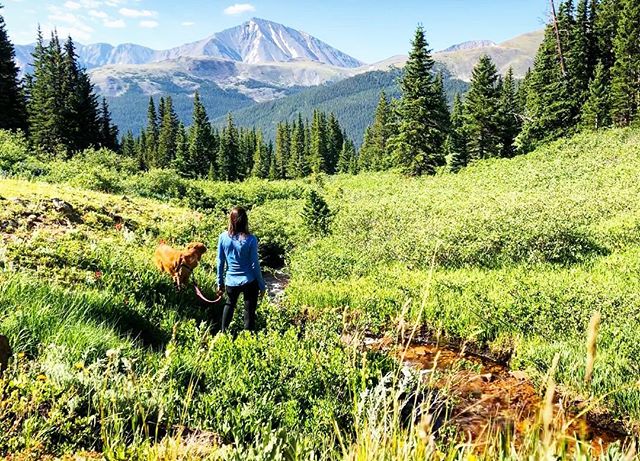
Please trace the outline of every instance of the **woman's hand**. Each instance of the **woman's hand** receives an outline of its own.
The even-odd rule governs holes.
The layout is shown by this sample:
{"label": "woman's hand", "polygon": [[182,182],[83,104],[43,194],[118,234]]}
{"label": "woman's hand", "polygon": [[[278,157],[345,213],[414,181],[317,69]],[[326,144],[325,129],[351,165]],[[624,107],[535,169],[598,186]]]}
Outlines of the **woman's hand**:
{"label": "woman's hand", "polygon": [[220,297],[224,294],[225,288],[224,286],[219,286],[216,293],[216,296]]}

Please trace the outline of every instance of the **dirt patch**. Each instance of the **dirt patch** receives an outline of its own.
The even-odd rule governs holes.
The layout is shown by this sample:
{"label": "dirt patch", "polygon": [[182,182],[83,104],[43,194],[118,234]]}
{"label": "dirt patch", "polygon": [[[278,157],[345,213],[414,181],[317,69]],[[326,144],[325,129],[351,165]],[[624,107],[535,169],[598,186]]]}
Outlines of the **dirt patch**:
{"label": "dirt patch", "polygon": [[[406,366],[425,371],[441,371],[437,375],[425,374],[433,386],[441,390],[446,395],[452,406],[450,421],[458,430],[477,443],[499,431],[513,432],[516,443],[521,442],[528,433],[540,427],[540,416],[543,405],[543,399],[525,372],[511,371],[504,365],[487,358],[462,352],[456,349],[429,344],[412,344],[407,347],[394,345],[390,339],[370,340],[364,342],[369,349],[386,351],[396,357]],[[570,444],[578,440],[590,442],[595,454],[602,453],[612,442],[623,441],[627,438],[621,427],[614,429],[600,425],[598,420],[599,416],[590,414],[580,415],[580,402],[565,402],[560,395],[555,395],[554,412],[556,428],[566,435]]]}

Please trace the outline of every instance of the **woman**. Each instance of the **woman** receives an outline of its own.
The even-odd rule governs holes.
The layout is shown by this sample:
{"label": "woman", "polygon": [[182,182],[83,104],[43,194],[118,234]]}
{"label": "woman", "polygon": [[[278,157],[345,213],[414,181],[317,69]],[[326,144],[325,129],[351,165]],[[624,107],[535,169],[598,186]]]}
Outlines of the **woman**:
{"label": "woman", "polygon": [[249,233],[247,212],[241,207],[235,207],[230,211],[228,229],[220,234],[218,243],[217,260],[218,296],[226,291],[227,298],[222,317],[222,332],[226,332],[232,319],[239,295],[243,294],[245,307],[244,320],[245,329],[255,331],[256,310],[259,294],[264,294],[266,286],[262,276],[258,255],[258,243],[257,238]]}

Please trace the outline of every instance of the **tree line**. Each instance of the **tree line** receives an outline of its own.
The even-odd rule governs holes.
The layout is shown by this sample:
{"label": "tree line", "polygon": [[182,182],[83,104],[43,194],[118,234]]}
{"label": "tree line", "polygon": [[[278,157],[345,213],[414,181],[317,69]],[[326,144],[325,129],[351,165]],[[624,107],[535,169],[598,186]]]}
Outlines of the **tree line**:
{"label": "tree line", "polygon": [[231,114],[228,114],[225,126],[221,128],[212,125],[197,91],[194,97],[192,122],[189,128],[178,120],[171,97],[161,97],[157,105],[152,96],[149,100],[146,127],[137,138],[128,130],[121,142],[123,155],[136,158],[141,169],[162,168],[173,168],[183,177],[230,181],[237,181],[252,177],[267,179],[288,179],[305,177],[313,173],[333,174],[339,171],[351,171],[356,154],[353,142],[348,139],[334,114],[315,111],[311,120],[305,119],[299,114],[295,121],[278,123],[275,144],[267,142],[261,130],[237,127]]}
{"label": "tree line", "polygon": [[418,27],[412,43],[412,49],[401,80],[402,97],[391,101],[382,93],[371,125],[367,128],[358,161],[359,169],[372,171],[399,168],[409,174],[430,174],[446,163],[455,172],[474,160],[492,157],[506,157],[529,152],[544,143],[571,134],[580,129],[599,129],[611,126],[628,126],[639,120],[640,92],[640,3],[635,0],[579,0],[576,6],[572,0],[564,0],[559,7],[557,16],[547,26],[533,65],[521,82],[515,80],[511,68],[503,78],[489,56],[482,56],[474,68],[469,91],[463,96],[457,94],[451,112],[442,102],[437,76],[433,73],[433,61],[422,27]]}
{"label": "tree line", "polygon": [[0,14],[0,129],[21,130],[26,132],[33,146],[48,154],[72,154],[89,147],[106,147],[114,150],[118,148],[118,128],[113,124],[106,100],[99,101],[86,71],[78,65],[74,42],[70,37],[62,44],[55,30],[46,44],[39,28],[33,58],[33,71],[23,80],[19,78],[19,70],[15,62],[15,50],[8,38],[4,19]]}

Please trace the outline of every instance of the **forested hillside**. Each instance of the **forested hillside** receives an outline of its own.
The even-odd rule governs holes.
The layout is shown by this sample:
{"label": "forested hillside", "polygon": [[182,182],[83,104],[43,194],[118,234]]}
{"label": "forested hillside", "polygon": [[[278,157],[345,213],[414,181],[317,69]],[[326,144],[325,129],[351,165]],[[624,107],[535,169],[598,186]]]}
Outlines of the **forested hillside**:
{"label": "forested hillside", "polygon": [[[305,117],[311,117],[314,109],[334,113],[350,138],[359,146],[362,142],[365,129],[372,121],[379,98],[380,92],[384,91],[389,97],[396,98],[400,96],[399,80],[403,72],[397,68],[386,71],[372,71],[335,83],[312,88],[284,98],[233,111],[234,120],[241,126],[255,126],[261,129],[269,139],[274,139],[276,126],[281,120],[293,121],[299,112]],[[446,94],[451,104],[455,94],[465,92],[468,87],[467,83],[450,77],[443,68],[439,68],[445,75],[444,83]],[[214,119],[215,124],[224,123],[224,118]]]}

